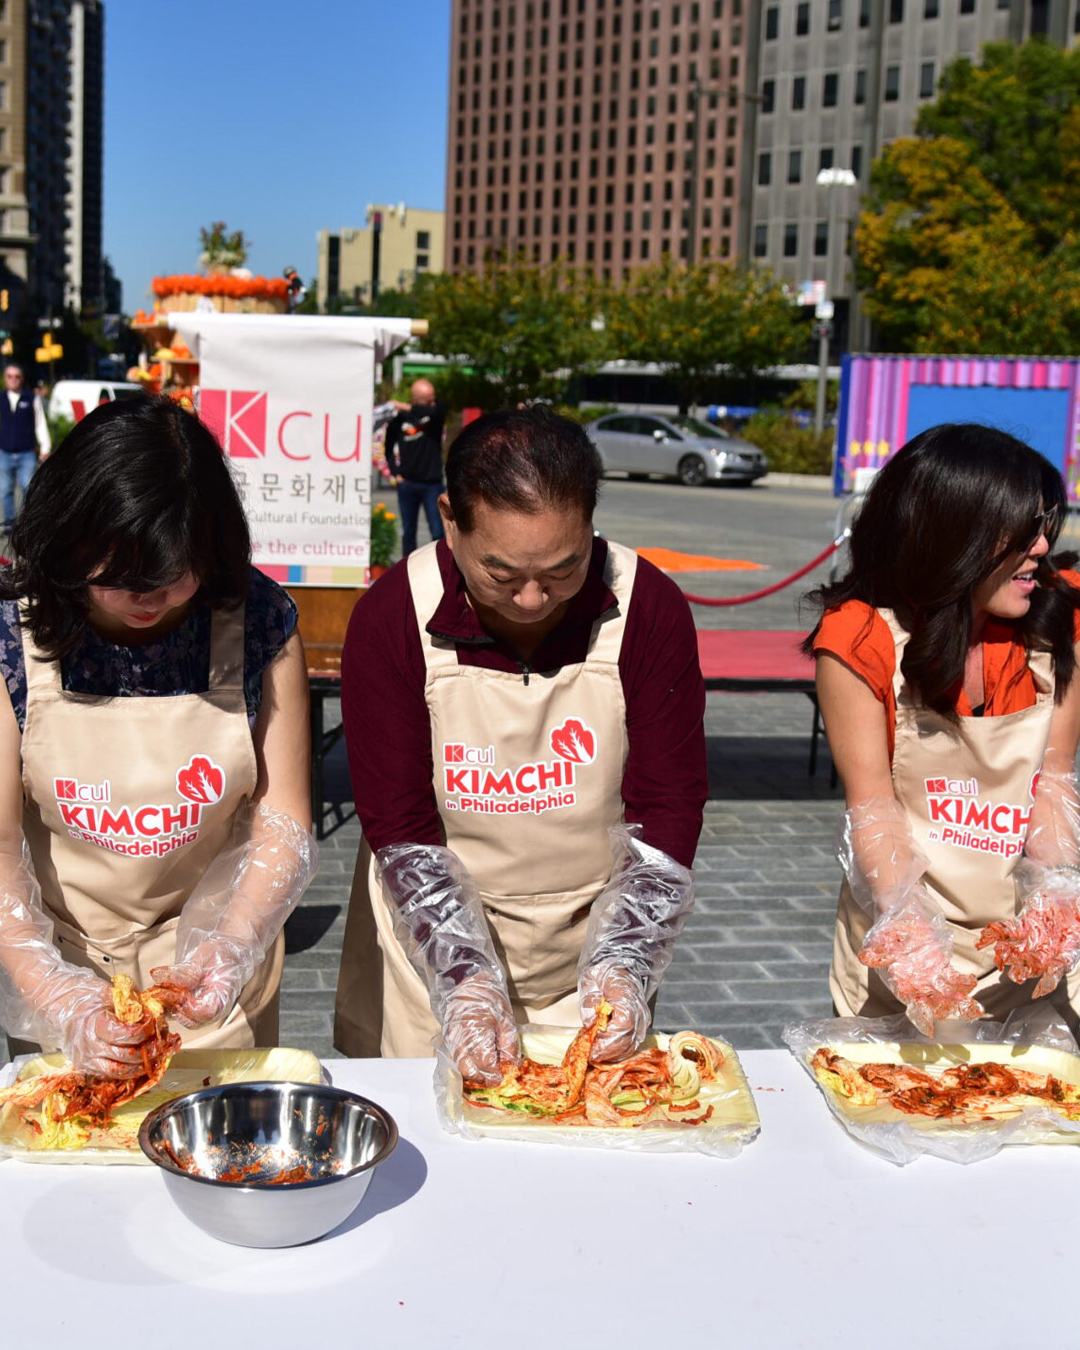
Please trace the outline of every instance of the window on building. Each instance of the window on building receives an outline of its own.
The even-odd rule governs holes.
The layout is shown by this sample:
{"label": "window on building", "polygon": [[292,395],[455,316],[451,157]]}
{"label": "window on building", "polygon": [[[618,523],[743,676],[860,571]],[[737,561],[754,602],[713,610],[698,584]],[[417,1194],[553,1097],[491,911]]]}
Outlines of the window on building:
{"label": "window on building", "polygon": [[888,102],[898,101],[900,94],[900,67],[895,65],[887,67],[884,90],[884,100]]}
{"label": "window on building", "polygon": [[784,225],[783,248],[783,257],[795,257],[798,252],[798,223],[790,222]]}
{"label": "window on building", "polygon": [[764,114],[769,114],[773,113],[775,106],[775,80],[771,79],[763,81],[761,88],[760,110]]}
{"label": "window on building", "polygon": [[422,251],[428,251],[430,248],[430,231],[417,231],[416,238],[416,249]]}
{"label": "window on building", "polygon": [[790,150],[788,156],[787,182],[790,184],[797,184],[801,182],[802,170],[802,154],[801,150]]}
{"label": "window on building", "polygon": [[870,27],[871,17],[871,0],[860,0],[859,9],[859,26],[861,30]]}
{"label": "window on building", "polygon": [[857,145],[852,148],[850,168],[857,179],[861,176],[862,153],[862,147]]}
{"label": "window on building", "polygon": [[842,26],[842,22],[843,0],[828,0],[827,19],[827,27],[828,31],[838,31]]}
{"label": "window on building", "polygon": [[792,83],[792,93],[791,106],[793,110],[801,110],[805,108],[806,96],[806,80],[805,76],[794,76]]}
{"label": "window on building", "polygon": [[925,62],[920,65],[919,98],[932,98],[935,90],[935,62]]}
{"label": "window on building", "polygon": [[757,183],[761,186],[768,186],[771,182],[771,152],[761,152],[758,158],[758,166]]}
{"label": "window on building", "polygon": [[867,73],[866,69],[860,69],[856,71],[854,95],[854,101],[856,105],[861,105],[865,104],[867,95]]}
{"label": "window on building", "polygon": [[828,221],[818,221],[815,225],[813,252],[815,257],[828,257]]}
{"label": "window on building", "polygon": [[795,30],[796,36],[804,36],[810,33],[810,7],[809,0],[800,0],[796,7],[796,17]]}
{"label": "window on building", "polygon": [[889,0],[889,23],[898,24],[903,22],[904,12],[904,0]]}
{"label": "window on building", "polygon": [[838,98],[838,73],[826,73],[823,78],[822,107],[836,107]]}
{"label": "window on building", "polygon": [[940,0],[924,0],[924,18],[929,20],[938,18],[940,14]]}
{"label": "window on building", "polygon": [[[771,6],[766,10],[765,19],[765,40],[772,40],[777,38],[779,33],[779,6]],[[654,9],[653,14],[657,13]]]}
{"label": "window on building", "polygon": [[754,257],[759,258],[767,256],[768,246],[768,228],[767,224],[760,224],[755,227],[754,234],[753,253]]}
{"label": "window on building", "polygon": [[819,151],[818,164],[818,171],[825,169],[833,168],[834,163],[834,152],[833,147],[821,147]]}
{"label": "window on building", "polygon": [[976,8],[976,0],[960,0],[959,10],[961,14],[970,14],[975,12]]}

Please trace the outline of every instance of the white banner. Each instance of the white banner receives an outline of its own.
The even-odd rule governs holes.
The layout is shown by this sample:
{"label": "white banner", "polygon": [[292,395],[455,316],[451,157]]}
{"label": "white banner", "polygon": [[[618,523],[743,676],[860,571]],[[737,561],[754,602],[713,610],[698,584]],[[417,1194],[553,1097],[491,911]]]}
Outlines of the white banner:
{"label": "white banner", "polygon": [[253,562],[263,571],[282,584],[357,586],[369,581],[372,419],[375,367],[410,336],[411,319],[245,315],[173,311],[166,318],[200,363],[199,414],[219,439],[241,488],[254,542]]}

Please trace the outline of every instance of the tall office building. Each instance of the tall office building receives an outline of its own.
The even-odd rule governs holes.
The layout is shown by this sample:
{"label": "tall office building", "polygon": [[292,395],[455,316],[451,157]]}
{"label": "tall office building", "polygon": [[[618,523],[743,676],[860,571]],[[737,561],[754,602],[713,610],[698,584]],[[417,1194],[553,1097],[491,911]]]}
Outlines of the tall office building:
{"label": "tall office building", "polygon": [[[1062,44],[1067,40],[1066,0],[875,0],[766,0],[755,8],[755,30],[749,41],[749,74],[758,98],[748,102],[746,129],[750,181],[743,205],[749,255],[812,297],[824,292],[837,303],[842,345],[862,345],[866,332],[846,334],[842,323],[854,288],[848,243],[873,158],[892,140],[912,134],[920,107],[934,96],[943,67],[959,56],[976,59],[986,41],[1021,41],[1038,32]],[[851,170],[855,183],[817,181],[821,169]]]}
{"label": "tall office building", "polygon": [[0,288],[8,291],[13,313],[59,314],[66,303],[79,310],[103,305],[103,282],[101,252],[103,16],[102,0],[0,0]]}
{"label": "tall office building", "polygon": [[521,254],[537,263],[563,258],[615,279],[667,253],[680,257],[735,257],[744,80],[743,0],[452,0],[447,188],[447,270],[479,269],[489,255]]}

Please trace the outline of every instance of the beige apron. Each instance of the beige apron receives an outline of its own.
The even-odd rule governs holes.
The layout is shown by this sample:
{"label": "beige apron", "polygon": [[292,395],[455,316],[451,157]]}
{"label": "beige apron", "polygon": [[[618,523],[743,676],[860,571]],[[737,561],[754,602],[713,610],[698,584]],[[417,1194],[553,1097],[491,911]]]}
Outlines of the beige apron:
{"label": "beige apron", "polygon": [[[974,950],[979,931],[989,922],[1013,918],[1017,908],[1012,874],[1024,848],[1037,774],[1045,753],[1055,701],[1050,653],[1032,653],[1029,663],[1038,691],[1034,706],[1004,716],[962,717],[958,724],[914,704],[899,666],[909,636],[889,610],[881,610],[896,643],[896,729],[892,773],[895,796],[905,809],[915,842],[930,862],[923,880],[950,922],[954,939],[953,963],[961,971],[979,976],[975,996],[995,1019],[1031,1002],[1031,985],[1015,985],[993,966],[993,949]],[[856,959],[872,920],[856,903],[845,880],[841,891],[830,982],[833,1000],[841,1015],[884,1016],[903,1010],[878,975]],[[1050,998],[1061,1006],[1075,994],[1075,980]]]}
{"label": "beige apron", "polygon": [[[425,694],[431,720],[436,797],[446,842],[476,880],[519,1021],[578,1026],[577,965],[590,906],[610,876],[612,861],[608,829],[623,819],[622,783],[627,753],[625,708],[618,663],[637,555],[622,546],[609,544],[606,580],[619,605],[594,624],[586,660],[551,673],[513,674],[459,664],[455,644],[430,637],[423,624],[442,599],[443,587],[434,544],[409,556],[409,578],[427,669]],[[377,883],[370,851],[363,850],[358,862],[344,940],[334,1042],[346,1055],[426,1056],[437,1032],[426,988],[395,939],[389,908]]]}
{"label": "beige apron", "polygon": [[[150,968],[174,962],[176,927],[180,909],[214,858],[229,844],[235,812],[255,788],[256,765],[243,688],[244,610],[213,613],[208,692],[164,697],[109,697],[63,692],[59,663],[41,659],[24,620],[22,627],[27,680],[27,708],[22,743],[25,834],[59,950],[65,959],[107,977],[125,972],[142,988],[151,983]],[[216,1049],[277,1043],[277,992],[284,955],[281,936],[272,952],[244,989],[237,1005],[220,1024],[181,1033],[186,1044]]]}

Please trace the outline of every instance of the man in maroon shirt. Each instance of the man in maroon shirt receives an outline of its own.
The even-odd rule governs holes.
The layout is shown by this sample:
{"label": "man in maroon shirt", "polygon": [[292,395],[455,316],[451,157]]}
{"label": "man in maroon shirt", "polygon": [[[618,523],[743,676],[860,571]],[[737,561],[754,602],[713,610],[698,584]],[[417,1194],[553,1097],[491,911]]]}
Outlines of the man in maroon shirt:
{"label": "man in maroon shirt", "polygon": [[593,1047],[595,1059],[613,1059],[634,1049],[648,1025],[648,1008],[692,901],[691,873],[706,795],[703,689],[693,622],[681,590],[652,565],[592,533],[600,466],[588,438],[577,425],[538,408],[488,415],[466,429],[451,448],[442,511],[448,537],[394,568],[357,604],[343,655],[343,711],[356,802],[367,845],[358,865],[339,985],[336,1043],[348,1054],[425,1053],[438,1024],[465,1076],[497,1082],[499,1063],[518,1054],[514,1021],[591,1023],[601,1002],[612,1006],[612,1021]]}

